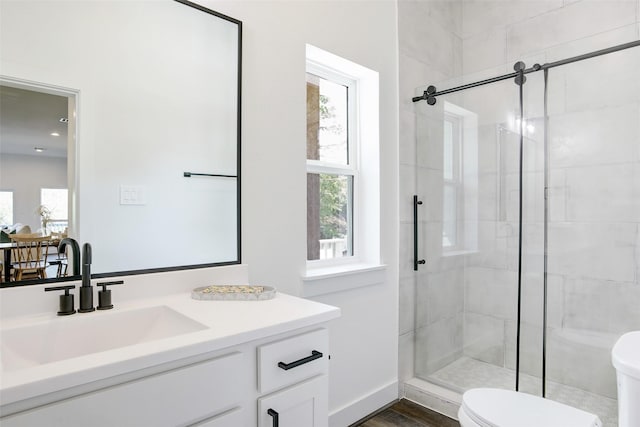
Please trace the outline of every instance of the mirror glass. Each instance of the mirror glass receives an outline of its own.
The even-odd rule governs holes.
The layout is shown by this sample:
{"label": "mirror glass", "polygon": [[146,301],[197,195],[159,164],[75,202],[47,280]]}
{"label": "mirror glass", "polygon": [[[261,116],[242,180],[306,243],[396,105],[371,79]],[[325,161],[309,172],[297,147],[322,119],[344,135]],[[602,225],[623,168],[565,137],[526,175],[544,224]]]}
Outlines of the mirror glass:
{"label": "mirror glass", "polygon": [[[32,233],[64,233],[81,243],[90,242],[93,248],[92,273],[105,276],[240,263],[239,197],[241,22],[185,1],[164,0],[125,2],[30,1],[0,2],[0,139],[0,221],[10,233],[16,224],[27,225]],[[56,269],[47,269],[47,280],[55,280]]]}

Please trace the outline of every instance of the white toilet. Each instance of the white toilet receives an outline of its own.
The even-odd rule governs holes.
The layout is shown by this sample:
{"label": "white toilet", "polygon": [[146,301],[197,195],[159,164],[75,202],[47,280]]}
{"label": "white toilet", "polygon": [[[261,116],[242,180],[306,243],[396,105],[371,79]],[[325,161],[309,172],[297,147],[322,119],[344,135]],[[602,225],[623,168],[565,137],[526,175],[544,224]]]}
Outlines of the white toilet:
{"label": "white toilet", "polygon": [[618,405],[619,427],[636,427],[640,426],[640,331],[625,333],[615,344],[612,351],[612,362],[617,372]]}
{"label": "white toilet", "polygon": [[459,421],[462,427],[597,427],[601,427],[602,423],[596,415],[550,400],[524,393],[508,390],[485,388],[476,388],[464,393],[460,409],[458,413]]}
{"label": "white toilet", "polygon": [[[601,427],[602,423],[596,415],[544,398],[508,390],[485,388],[471,389],[464,393],[458,416],[461,427]],[[617,342],[612,349],[612,360],[617,373],[619,412],[619,427],[640,427],[640,331],[625,334]]]}

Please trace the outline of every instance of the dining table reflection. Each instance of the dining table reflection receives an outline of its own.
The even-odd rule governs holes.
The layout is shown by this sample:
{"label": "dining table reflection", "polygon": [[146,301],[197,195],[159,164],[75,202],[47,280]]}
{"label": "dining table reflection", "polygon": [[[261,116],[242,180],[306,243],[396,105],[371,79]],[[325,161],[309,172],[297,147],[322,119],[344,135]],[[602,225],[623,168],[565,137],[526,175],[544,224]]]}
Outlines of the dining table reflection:
{"label": "dining table reflection", "polygon": [[58,246],[61,240],[66,237],[66,233],[59,233],[53,232],[46,234],[39,233],[29,234],[14,234],[10,235],[11,242],[0,242],[0,249],[3,253],[2,279],[5,283],[31,279],[43,279],[53,277],[63,277],[68,274],[66,254],[58,252]]}

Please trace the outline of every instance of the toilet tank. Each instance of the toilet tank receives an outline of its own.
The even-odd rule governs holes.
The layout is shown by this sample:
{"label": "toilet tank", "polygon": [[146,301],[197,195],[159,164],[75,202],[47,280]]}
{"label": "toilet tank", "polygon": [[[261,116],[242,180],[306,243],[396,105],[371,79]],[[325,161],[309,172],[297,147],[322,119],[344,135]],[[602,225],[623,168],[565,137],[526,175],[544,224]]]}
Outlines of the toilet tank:
{"label": "toilet tank", "polygon": [[612,361],[617,373],[617,378],[619,423],[619,427],[635,427],[640,426],[640,331],[636,331],[627,333],[620,337],[614,346],[612,352]]}

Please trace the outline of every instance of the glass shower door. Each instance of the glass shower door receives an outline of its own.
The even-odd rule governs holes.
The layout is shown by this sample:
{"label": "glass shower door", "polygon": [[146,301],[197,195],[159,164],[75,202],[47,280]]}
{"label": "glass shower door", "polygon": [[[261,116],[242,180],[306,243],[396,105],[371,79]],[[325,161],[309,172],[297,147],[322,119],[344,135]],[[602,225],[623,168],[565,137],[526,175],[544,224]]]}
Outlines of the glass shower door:
{"label": "glass shower door", "polygon": [[[512,79],[438,97],[434,106],[422,101],[416,103],[417,123],[417,193],[423,204],[418,206],[418,255],[427,262],[417,268],[415,370],[418,377],[460,392],[476,387],[515,388],[519,250],[519,156],[520,150],[519,89]],[[445,89],[486,77],[472,74],[461,81],[444,82],[434,85],[439,89]],[[486,76],[506,73],[504,69],[486,71]],[[525,144],[525,150],[531,150],[530,144]],[[427,87],[417,90],[420,95]]]}

